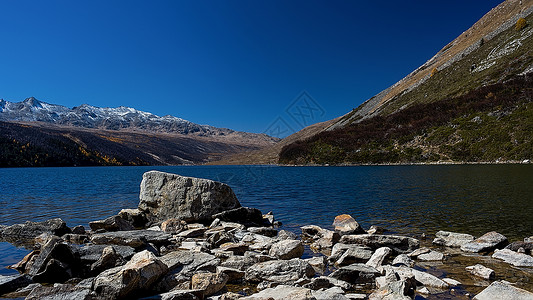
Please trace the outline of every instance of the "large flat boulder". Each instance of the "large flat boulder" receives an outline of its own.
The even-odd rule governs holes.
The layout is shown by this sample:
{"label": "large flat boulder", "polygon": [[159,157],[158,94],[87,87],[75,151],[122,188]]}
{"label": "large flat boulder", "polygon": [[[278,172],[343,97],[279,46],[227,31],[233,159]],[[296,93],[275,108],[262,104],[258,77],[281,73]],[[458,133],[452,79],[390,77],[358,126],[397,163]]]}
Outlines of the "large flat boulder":
{"label": "large flat boulder", "polygon": [[140,201],[138,207],[145,214],[149,221],[156,222],[161,222],[171,218],[176,218],[188,222],[203,222],[211,220],[213,215],[224,211],[242,207],[231,188],[226,184],[206,179],[188,177],[157,171],[149,171],[144,174],[141,184],[140,191]]}
{"label": "large flat boulder", "polygon": [[340,243],[347,244],[363,245],[375,250],[382,247],[387,247],[391,248],[394,252],[399,254],[411,252],[416,249],[420,247],[420,242],[416,239],[411,237],[390,235],[366,234],[362,234],[358,235],[345,235],[340,239]]}
{"label": "large flat boulder", "polygon": [[281,283],[288,283],[297,281],[299,279],[306,277],[312,277],[315,273],[314,269],[305,261],[297,258],[289,260],[276,260],[263,262],[255,264],[247,269],[245,274],[245,278],[247,281],[256,283],[258,282],[265,281]]}
{"label": "large flat boulder", "polygon": [[513,265],[517,267],[533,267],[533,256],[521,253],[515,252],[511,250],[507,249],[504,249],[500,250],[495,250],[493,255],[491,256],[494,258],[500,259],[505,261],[505,262]]}
{"label": "large flat boulder", "polygon": [[135,248],[142,246],[148,243],[153,243],[157,245],[168,244],[171,237],[171,235],[161,231],[147,230],[132,230],[130,231],[125,231],[107,232],[103,233],[95,234],[91,237],[91,242],[95,244],[102,245],[114,245],[129,246]]}
{"label": "large flat boulder", "polygon": [[474,240],[474,236],[467,234],[450,232],[448,231],[439,231],[436,233],[436,237],[433,241],[434,244],[449,247],[460,247],[464,245],[465,244],[472,242]]}
{"label": "large flat boulder", "polygon": [[17,241],[23,241],[28,239],[32,239],[44,233],[53,234],[51,235],[61,236],[67,233],[70,233],[71,231],[63,220],[59,218],[56,218],[41,222],[34,222],[28,221],[23,224],[16,224],[0,228],[0,240],[4,240],[18,245]]}

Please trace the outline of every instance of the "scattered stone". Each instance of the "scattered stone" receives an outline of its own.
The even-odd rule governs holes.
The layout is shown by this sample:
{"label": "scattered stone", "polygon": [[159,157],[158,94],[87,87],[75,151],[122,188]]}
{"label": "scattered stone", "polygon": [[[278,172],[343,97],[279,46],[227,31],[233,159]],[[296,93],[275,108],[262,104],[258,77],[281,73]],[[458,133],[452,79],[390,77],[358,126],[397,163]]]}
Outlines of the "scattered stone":
{"label": "scattered stone", "polygon": [[330,277],[336,278],[353,284],[358,283],[365,283],[372,282],[377,276],[381,274],[380,272],[373,267],[363,264],[356,263],[346,266],[340,268],[331,274],[330,273]]}
{"label": "scattered stone", "polygon": [[168,267],[150,252],[145,250],[136,254],[123,266],[110,269],[103,272],[96,277],[93,285],[93,289],[99,297],[120,298],[131,296],[133,291],[147,289],[163,275],[167,272]]}
{"label": "scattered stone", "polygon": [[311,265],[317,274],[324,274],[326,269],[327,263],[327,258],[324,256],[317,256],[304,260],[307,262]]}
{"label": "scattered stone", "polygon": [[453,287],[457,286],[462,285],[462,283],[456,280],[449,278],[443,278],[445,279],[441,279],[448,284]]}
{"label": "scattered stone", "polygon": [[122,209],[118,214],[121,218],[127,221],[131,224],[136,228],[144,228],[147,222],[147,221],[146,217],[142,211],[137,208],[133,209]]}
{"label": "scattered stone", "polygon": [[332,225],[335,227],[335,231],[341,235],[360,234],[366,233],[365,232],[363,228],[362,228],[354,218],[347,214],[343,214],[343,215],[336,216]]}
{"label": "scattered stone", "polygon": [[508,249],[517,252],[521,251],[522,248],[523,252],[523,253],[531,255],[533,254],[533,241],[531,242],[524,242],[516,241],[518,242],[514,242],[506,246],[505,249]]}
{"label": "scattered stone", "polygon": [[272,300],[317,300],[312,294],[310,289],[285,285],[279,285],[273,288],[268,288],[250,296],[244,297],[239,299],[246,300],[263,300],[267,299]]}
{"label": "scattered stone", "polygon": [[13,240],[15,244],[21,244],[16,242],[19,241],[28,239],[32,239],[44,233],[48,233],[52,235],[61,236],[71,232],[70,228],[68,228],[66,224],[62,219],[58,218],[54,218],[46,221],[40,222],[34,222],[28,221],[23,224],[16,224],[0,228],[0,237],[4,238],[5,240],[10,242]]}
{"label": "scattered stone", "polygon": [[245,279],[250,282],[255,282],[257,283],[263,281],[286,283],[293,282],[305,276],[311,278],[315,273],[314,269],[305,261],[297,258],[289,260],[277,260],[258,263],[253,265],[246,270]]}
{"label": "scattered stone", "polygon": [[59,284],[61,285],[47,286],[38,286],[33,289],[25,299],[30,300],[64,300],[62,299],[90,300],[94,299],[91,294],[91,290],[86,288],[82,288],[67,284]]}
{"label": "scattered stone", "polygon": [[130,231],[125,231],[107,232],[98,234],[94,234],[91,238],[91,242],[95,244],[100,244],[129,246],[135,248],[140,247],[148,243],[153,243],[157,245],[168,244],[172,236],[168,234],[161,231],[143,230],[134,230]]}
{"label": "scattered stone", "polygon": [[450,286],[446,282],[433,275],[410,268],[406,267],[394,267],[394,271],[402,278],[411,278],[413,275],[417,282],[427,287],[432,287],[440,289],[446,289]]}
{"label": "scattered stone", "polygon": [[263,216],[260,210],[254,208],[242,207],[227,210],[213,215],[213,218],[217,218],[222,221],[239,223],[247,226],[248,227],[254,227],[266,225],[264,222]]}
{"label": "scattered stone", "polygon": [[336,232],[324,229],[316,234],[314,238],[318,237],[318,238],[315,242],[311,244],[311,247],[317,249],[331,248],[332,247],[338,242],[340,238],[340,234]]}
{"label": "scattered stone", "polygon": [[294,233],[284,230],[280,230],[278,233],[276,238],[279,240],[283,240],[290,239],[294,240],[297,239],[296,233],[295,235]]}
{"label": "scattered stone", "polygon": [[241,206],[234,193],[228,185],[218,182],[206,179],[188,177],[156,171],[151,171],[144,173],[140,191],[140,201],[138,207],[140,211],[144,212],[148,220],[154,222],[162,222],[171,218],[177,218],[189,223],[207,221],[214,219],[212,216],[218,213],[240,207]]}
{"label": "scattered stone", "polygon": [[439,231],[436,233],[436,237],[433,241],[433,244],[449,247],[460,247],[464,245],[465,244],[472,242],[474,240],[474,236],[467,234],[457,233],[446,231]]}
{"label": "scattered stone", "polygon": [[529,243],[533,243],[533,236],[526,238],[524,238],[524,242]]}
{"label": "scattered stone", "polygon": [[319,290],[313,291],[311,292],[315,300],[350,300],[344,295],[344,291],[338,287],[334,287],[324,290]]}
{"label": "scattered stone", "polygon": [[227,275],[228,277],[228,282],[233,282],[240,281],[244,278],[245,274],[245,272],[238,269],[231,268],[225,267],[219,267],[221,266],[217,267],[217,273],[222,273]]}
{"label": "scattered stone", "polygon": [[392,262],[392,266],[400,267],[399,266],[413,267],[415,263],[414,262],[407,254],[399,254]]}
{"label": "scattered stone", "polygon": [[71,231],[73,235],[74,234],[77,234],[82,235],[86,234],[86,232],[85,227],[81,225],[76,225],[78,226],[73,227]]}
{"label": "scattered stone", "polygon": [[301,241],[295,240],[282,240],[272,245],[268,255],[276,257],[280,259],[286,260],[294,258],[298,258],[302,256],[304,252],[304,247]]}
{"label": "scattered stone", "polygon": [[381,266],[384,260],[392,251],[390,248],[386,247],[382,247],[377,249],[369,260],[366,264],[367,265],[377,269]]}
{"label": "scattered stone", "polygon": [[346,291],[354,289],[353,285],[345,281],[341,280],[331,277],[323,276],[318,277],[312,278],[310,282],[302,286],[313,290],[326,289],[333,287],[339,287],[343,290]]}
{"label": "scattered stone", "polygon": [[486,288],[472,299],[479,300],[507,300],[511,299],[516,300],[533,300],[533,293],[516,287],[505,281],[495,281]]}
{"label": "scattered stone", "polygon": [[419,257],[417,256],[428,253],[432,250],[426,247],[422,247],[422,248],[417,249],[407,255],[410,257],[413,258]]}
{"label": "scattered stone", "polygon": [[367,295],[365,294],[359,294],[353,293],[345,294],[345,295],[348,299],[355,300],[363,300],[367,299]]}
{"label": "scattered stone", "polygon": [[518,253],[508,249],[504,249],[500,250],[495,250],[493,255],[491,256],[494,258],[500,259],[505,261],[505,262],[513,265],[517,267],[533,267],[533,257],[529,255],[521,253]]}
{"label": "scattered stone", "polygon": [[228,280],[228,275],[221,273],[197,273],[192,276],[191,287],[194,290],[201,290],[204,296],[209,296],[214,294],[221,290],[226,284]]}
{"label": "scattered stone", "polygon": [[32,283],[33,282],[31,278],[27,275],[23,274],[22,274],[17,275],[5,276],[0,275],[0,295],[2,295],[15,291],[28,285]]}
{"label": "scattered stone", "polygon": [[253,233],[263,235],[269,237],[276,237],[278,234],[278,230],[274,228],[268,227],[249,227],[248,230],[249,231]]}
{"label": "scattered stone", "polygon": [[374,250],[381,247],[388,247],[392,249],[395,253],[406,253],[411,252],[416,249],[420,246],[420,242],[416,239],[408,237],[403,236],[368,234],[363,234],[359,235],[345,235],[340,239],[340,243],[362,245],[367,246]]}
{"label": "scattered stone", "polygon": [[243,243],[234,243],[231,242],[223,244],[220,247],[221,250],[225,251],[229,251],[236,255],[244,255],[244,254],[247,250],[248,252],[249,246]]}
{"label": "scattered stone", "polygon": [[478,277],[489,280],[494,278],[495,274],[494,270],[491,269],[484,266],[480,264],[476,264],[476,265],[466,267],[466,270],[470,272],[472,274]]}
{"label": "scattered stone", "polygon": [[161,223],[160,227],[163,232],[171,234],[177,234],[183,231],[187,228],[187,224],[183,221],[175,218],[170,218],[172,219],[168,219]]}
{"label": "scattered stone", "polygon": [[134,226],[125,220],[121,217],[117,215],[106,218],[107,219],[95,221],[89,223],[89,227],[94,231],[100,230],[111,231],[125,231],[134,230]]}
{"label": "scattered stone", "polygon": [[308,225],[300,227],[302,231],[302,236],[303,238],[314,239],[318,239],[319,237],[317,236],[319,232],[324,230],[324,229],[316,225]]}
{"label": "scattered stone", "polygon": [[205,228],[192,228],[181,232],[177,234],[178,237],[189,238],[191,238],[203,236],[206,230]]}
{"label": "scattered stone", "polygon": [[367,231],[368,234],[382,234],[386,231],[388,231],[385,228],[373,225]]}
{"label": "scattered stone", "polygon": [[416,258],[422,261],[442,261],[444,258],[444,254],[433,250],[429,252],[420,255]]}
{"label": "scattered stone", "polygon": [[116,252],[113,246],[108,246],[103,249],[101,257],[95,262],[91,266],[91,272],[96,275],[100,273],[105,270],[119,266],[123,265],[126,261]]}
{"label": "scattered stone", "polygon": [[[341,266],[349,265],[355,263],[368,261],[372,256],[373,252],[369,248],[350,245],[348,248],[340,257],[335,263],[336,265]],[[341,245],[346,245],[344,244],[337,244],[334,246]],[[332,256],[333,258],[333,253]]]}
{"label": "scattered stone", "polygon": [[494,231],[487,233],[471,242],[465,244],[461,246],[461,250],[467,252],[488,252],[498,248],[498,249],[506,245],[508,242],[506,237]]}
{"label": "scattered stone", "polygon": [[175,251],[163,256],[159,259],[168,267],[170,273],[171,272],[178,269],[181,274],[187,277],[192,277],[193,274],[199,271],[212,272],[212,273],[216,272],[216,266],[220,264],[220,259],[218,259],[214,256],[206,253],[201,252],[181,251]]}

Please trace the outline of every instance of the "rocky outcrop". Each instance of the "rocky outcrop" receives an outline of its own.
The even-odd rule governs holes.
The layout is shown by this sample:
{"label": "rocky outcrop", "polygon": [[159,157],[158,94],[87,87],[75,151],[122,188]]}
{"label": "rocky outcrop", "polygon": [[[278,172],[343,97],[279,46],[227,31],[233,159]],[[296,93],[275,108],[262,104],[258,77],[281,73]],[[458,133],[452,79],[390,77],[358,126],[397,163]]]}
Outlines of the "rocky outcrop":
{"label": "rocky outcrop", "polygon": [[156,222],[162,222],[171,218],[176,218],[189,222],[205,221],[212,220],[212,215],[228,210],[234,209],[241,206],[232,190],[228,185],[218,182],[206,179],[188,177],[156,171],[152,171],[144,173],[141,185],[139,209],[144,212],[149,221]]}

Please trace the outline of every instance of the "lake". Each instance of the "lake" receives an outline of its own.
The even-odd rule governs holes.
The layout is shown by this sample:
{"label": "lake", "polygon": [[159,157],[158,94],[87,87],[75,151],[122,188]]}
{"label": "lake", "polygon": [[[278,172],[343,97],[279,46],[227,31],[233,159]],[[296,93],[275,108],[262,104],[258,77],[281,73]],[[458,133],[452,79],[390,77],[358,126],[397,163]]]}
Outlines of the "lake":
{"label": "lake", "polygon": [[[315,224],[329,229],[335,216],[346,213],[351,215],[367,230],[371,225],[379,225],[393,232],[418,236],[424,233],[430,235],[439,230],[444,230],[468,233],[478,236],[492,230],[502,233],[512,241],[533,235],[533,165],[419,165],[411,166],[297,167],[273,166],[201,166],[32,168],[0,169],[0,224],[9,225],[28,221],[41,221],[60,216],[70,226],[80,225],[88,226],[89,221],[101,219],[117,213],[121,208],[135,208],[138,203],[139,187],[144,171],[157,170],[189,176],[213,179],[229,184],[234,190],[242,205],[260,209],[264,213],[272,210],[276,218],[284,224],[282,228],[297,232],[302,225]],[[0,274],[13,273],[3,267],[19,260],[27,251],[23,249],[17,249],[6,243],[0,243]]]}

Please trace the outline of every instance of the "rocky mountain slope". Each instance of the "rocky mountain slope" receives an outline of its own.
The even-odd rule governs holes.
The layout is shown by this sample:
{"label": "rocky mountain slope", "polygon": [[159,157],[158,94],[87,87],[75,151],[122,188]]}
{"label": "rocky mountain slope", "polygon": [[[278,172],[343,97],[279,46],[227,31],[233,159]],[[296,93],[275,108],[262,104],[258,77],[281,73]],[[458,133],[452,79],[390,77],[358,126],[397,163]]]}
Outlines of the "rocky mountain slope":
{"label": "rocky mountain slope", "polygon": [[126,107],[110,108],[102,108],[86,105],[71,108],[42,102],[32,97],[17,103],[0,100],[0,167],[35,166],[111,165],[167,165],[203,163],[220,158],[224,155],[259,149],[276,143],[278,139],[265,135],[237,131],[205,125],[200,125],[172,116],[159,117],[153,114]]}
{"label": "rocky mountain slope", "polygon": [[423,65],[395,84],[340,118],[319,133],[287,145],[280,151],[279,163],[401,163],[450,161],[455,162],[485,162],[530,160],[533,155],[533,139],[529,134],[533,126],[532,86],[533,54],[533,0],[508,0],[493,9],[466,31],[440,51]]}

